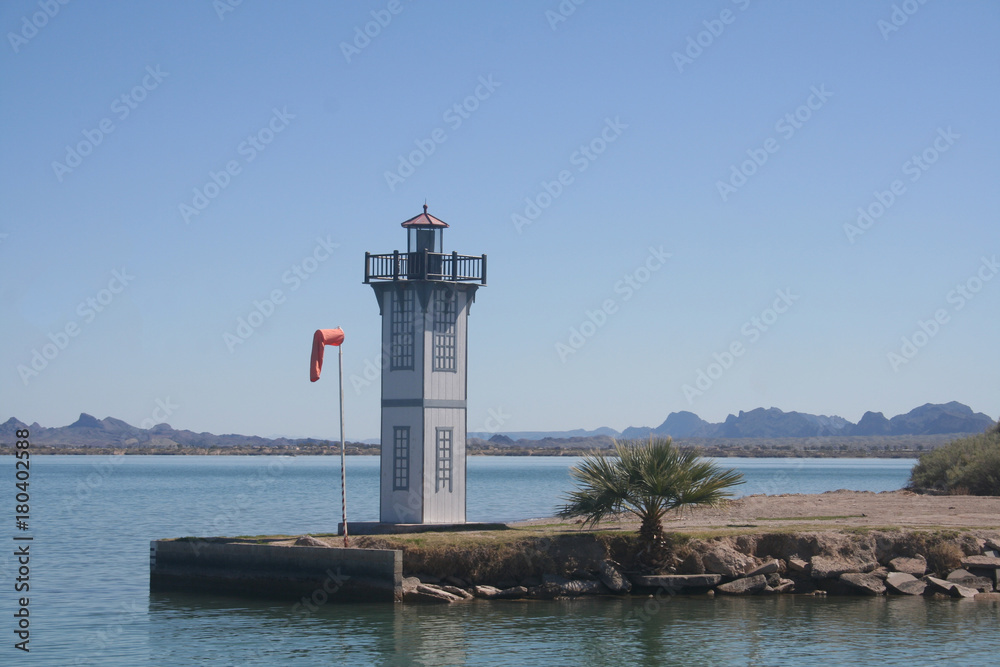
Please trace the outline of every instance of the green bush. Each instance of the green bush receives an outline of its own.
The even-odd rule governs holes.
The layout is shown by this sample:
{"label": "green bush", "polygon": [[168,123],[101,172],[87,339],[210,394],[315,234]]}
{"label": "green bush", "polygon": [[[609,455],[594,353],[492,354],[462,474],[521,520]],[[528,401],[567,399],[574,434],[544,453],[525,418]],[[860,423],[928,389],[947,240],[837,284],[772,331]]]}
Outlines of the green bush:
{"label": "green bush", "polygon": [[921,456],[911,473],[909,487],[915,490],[938,492],[960,495],[1000,496],[1000,424],[990,428],[983,434],[956,440],[945,446]]}

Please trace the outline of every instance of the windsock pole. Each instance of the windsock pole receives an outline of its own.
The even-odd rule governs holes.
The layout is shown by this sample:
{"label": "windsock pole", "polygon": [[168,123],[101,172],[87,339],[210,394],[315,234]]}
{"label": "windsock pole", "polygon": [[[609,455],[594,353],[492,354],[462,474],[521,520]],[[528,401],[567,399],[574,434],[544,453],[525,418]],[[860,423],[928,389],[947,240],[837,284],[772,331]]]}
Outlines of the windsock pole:
{"label": "windsock pole", "polygon": [[346,483],[345,450],[346,446],[344,420],[344,393],[343,370],[343,345],[338,346],[339,356],[340,409],[340,429],[341,451],[341,473],[342,495],[342,516],[344,543],[345,548],[349,547],[348,529],[346,509]]}

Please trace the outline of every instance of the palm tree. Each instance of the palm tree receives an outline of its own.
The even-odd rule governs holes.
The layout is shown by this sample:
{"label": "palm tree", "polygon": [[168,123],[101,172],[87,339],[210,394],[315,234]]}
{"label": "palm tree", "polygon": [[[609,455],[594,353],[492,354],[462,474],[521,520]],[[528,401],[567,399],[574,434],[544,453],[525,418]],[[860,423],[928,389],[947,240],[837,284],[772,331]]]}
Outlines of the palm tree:
{"label": "palm tree", "polygon": [[558,516],[566,518],[582,516],[591,527],[610,514],[626,512],[636,515],[641,520],[640,539],[648,545],[657,546],[663,543],[662,520],[669,511],[692,505],[715,505],[732,495],[727,489],[743,482],[743,474],[734,470],[722,470],[690,449],[682,451],[670,439],[651,436],[648,443],[636,440],[614,441],[615,457],[589,455],[578,465],[571,468],[569,472],[579,487],[568,495],[568,503],[558,510]]}

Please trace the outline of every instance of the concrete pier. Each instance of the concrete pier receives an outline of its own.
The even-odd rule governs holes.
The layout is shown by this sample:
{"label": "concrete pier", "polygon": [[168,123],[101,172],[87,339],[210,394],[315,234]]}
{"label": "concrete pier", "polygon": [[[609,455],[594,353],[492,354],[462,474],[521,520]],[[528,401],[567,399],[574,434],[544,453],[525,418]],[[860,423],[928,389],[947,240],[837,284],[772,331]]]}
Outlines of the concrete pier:
{"label": "concrete pier", "polygon": [[398,550],[338,548],[252,544],[186,538],[178,540],[159,540],[150,542],[150,590],[208,591],[299,600],[304,598],[316,601],[398,601],[402,599],[402,552]]}

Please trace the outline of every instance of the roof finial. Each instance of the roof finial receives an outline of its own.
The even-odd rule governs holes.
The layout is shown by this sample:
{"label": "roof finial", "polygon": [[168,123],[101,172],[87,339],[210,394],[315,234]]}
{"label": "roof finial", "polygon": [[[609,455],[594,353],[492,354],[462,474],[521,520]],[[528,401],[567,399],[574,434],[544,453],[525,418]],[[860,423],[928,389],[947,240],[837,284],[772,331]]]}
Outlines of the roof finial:
{"label": "roof finial", "polygon": [[426,197],[425,200],[423,207],[425,215],[426,214],[428,209]]}

